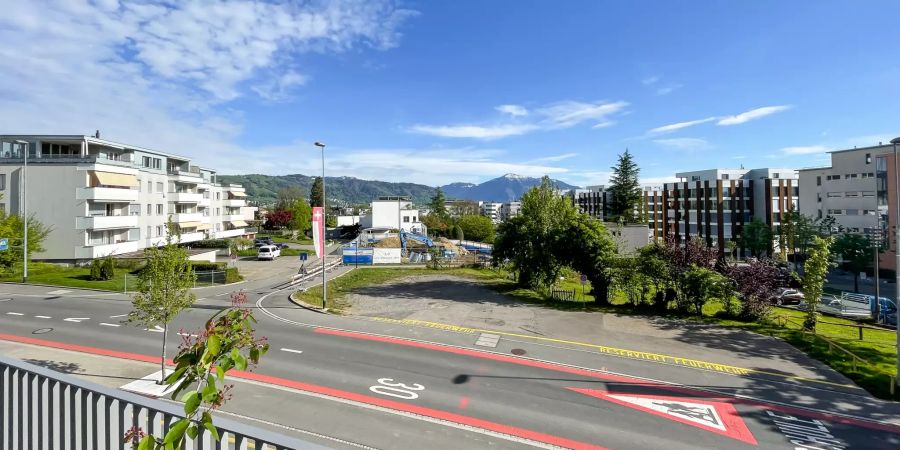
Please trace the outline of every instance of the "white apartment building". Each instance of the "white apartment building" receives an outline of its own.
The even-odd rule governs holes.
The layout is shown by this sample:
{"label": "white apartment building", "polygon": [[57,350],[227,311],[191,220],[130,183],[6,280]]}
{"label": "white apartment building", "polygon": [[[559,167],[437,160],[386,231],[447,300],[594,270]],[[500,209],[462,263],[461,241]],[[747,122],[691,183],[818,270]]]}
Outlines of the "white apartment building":
{"label": "white apartment building", "polygon": [[502,214],[504,203],[498,202],[480,202],[481,214],[488,217],[495,223],[499,223],[502,219]]}
{"label": "white apartment building", "polygon": [[876,157],[892,151],[892,145],[878,145],[830,152],[831,166],[815,168],[801,169],[799,173],[800,199],[799,210],[802,214],[816,218],[834,217],[836,225],[851,233],[864,233],[875,227],[885,227],[885,222],[878,223],[887,213],[886,199],[878,197],[876,161]]}
{"label": "white apartment building", "polygon": [[521,202],[519,201],[510,202],[504,203],[503,207],[500,212],[500,220],[503,221],[509,220],[511,218],[516,217],[520,215],[521,207]]}
{"label": "white apartment building", "polygon": [[[239,185],[224,185],[217,183],[215,170],[192,165],[189,158],[84,135],[0,135],[0,209],[16,214],[21,213],[26,203],[27,213],[52,229],[44,244],[45,251],[33,255],[35,259],[65,262],[84,262],[95,258],[134,252],[166,242],[166,222],[171,218],[181,232],[180,242],[185,243],[214,238],[243,237],[247,224],[242,208],[246,206],[244,188]],[[27,174],[24,166],[27,147]]]}
{"label": "white apartment building", "polygon": [[402,229],[406,231],[422,234],[426,234],[427,228],[420,220],[420,212],[418,208],[414,207],[409,197],[397,196],[385,196],[371,202],[371,214],[360,217],[359,222],[362,228],[373,228]]}

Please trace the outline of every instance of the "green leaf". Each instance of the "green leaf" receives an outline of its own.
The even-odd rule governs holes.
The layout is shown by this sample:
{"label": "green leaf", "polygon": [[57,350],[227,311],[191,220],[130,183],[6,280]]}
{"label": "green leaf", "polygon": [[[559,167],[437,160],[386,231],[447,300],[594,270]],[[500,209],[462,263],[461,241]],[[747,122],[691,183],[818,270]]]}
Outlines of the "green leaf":
{"label": "green leaf", "polygon": [[178,368],[171,374],[165,380],[166,384],[172,384],[176,381],[184,374],[187,369],[187,366],[183,366]]}
{"label": "green leaf", "polygon": [[250,353],[250,360],[254,363],[258,363],[259,361],[260,353],[259,349],[254,347],[255,348],[251,348]]}
{"label": "green leaf", "polygon": [[153,435],[145,435],[140,441],[138,446],[138,450],[153,450],[155,445],[155,441]]}
{"label": "green leaf", "polygon": [[182,439],[186,429],[190,423],[189,419],[184,418],[178,421],[174,424],[166,434],[163,441],[167,445],[176,443]]}
{"label": "green leaf", "polygon": [[221,365],[216,367],[217,376],[219,381],[223,381],[225,376],[225,370]]}
{"label": "green leaf", "polygon": [[208,339],[207,344],[209,352],[215,355],[218,355],[221,345],[221,337],[216,334],[211,334]]}
{"label": "green leaf", "polygon": [[201,420],[202,426],[212,434],[216,441],[220,440],[217,428],[213,425],[211,416],[208,411],[203,413]]}
{"label": "green leaf", "polygon": [[210,403],[215,401],[218,397],[218,390],[215,384],[208,385],[202,390],[203,400]]}
{"label": "green leaf", "polygon": [[247,362],[245,358],[242,355],[238,354],[238,356],[235,360],[235,367],[239,370],[244,371],[242,370],[246,370],[247,366]]}
{"label": "green leaf", "polygon": [[191,439],[196,439],[196,438],[198,434],[198,429],[197,425],[193,424],[187,428],[186,433]]}
{"label": "green leaf", "polygon": [[201,399],[197,391],[191,391],[187,393],[182,399],[184,402],[184,410],[186,415],[189,416],[193,414],[196,411],[200,404]]}

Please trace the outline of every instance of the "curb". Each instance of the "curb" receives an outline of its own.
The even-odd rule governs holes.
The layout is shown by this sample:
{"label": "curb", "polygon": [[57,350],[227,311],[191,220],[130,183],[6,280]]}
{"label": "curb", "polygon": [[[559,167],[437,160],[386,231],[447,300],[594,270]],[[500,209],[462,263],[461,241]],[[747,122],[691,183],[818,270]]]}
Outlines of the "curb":
{"label": "curb", "polygon": [[290,302],[301,308],[314,312],[326,314],[331,314],[328,310],[324,309],[319,306],[315,306],[299,300],[294,299],[294,294],[301,291],[295,291],[288,296]]}

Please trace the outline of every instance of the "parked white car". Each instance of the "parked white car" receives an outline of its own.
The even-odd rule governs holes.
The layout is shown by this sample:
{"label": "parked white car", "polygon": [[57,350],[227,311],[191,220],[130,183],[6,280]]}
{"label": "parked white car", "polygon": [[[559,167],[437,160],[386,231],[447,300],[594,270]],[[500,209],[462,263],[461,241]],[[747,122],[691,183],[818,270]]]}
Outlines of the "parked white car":
{"label": "parked white car", "polygon": [[274,260],[280,256],[280,248],[276,246],[272,245],[266,245],[258,247],[257,260]]}

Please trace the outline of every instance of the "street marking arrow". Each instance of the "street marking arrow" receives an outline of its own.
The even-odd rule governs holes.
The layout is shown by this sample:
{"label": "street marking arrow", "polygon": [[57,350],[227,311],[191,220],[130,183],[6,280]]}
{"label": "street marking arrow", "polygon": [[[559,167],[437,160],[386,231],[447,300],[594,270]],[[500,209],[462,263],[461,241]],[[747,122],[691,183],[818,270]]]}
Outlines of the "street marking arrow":
{"label": "street marking arrow", "polygon": [[76,318],[68,318],[62,319],[65,321],[79,323],[82,321],[86,320],[90,320],[90,318],[78,317],[74,317]]}
{"label": "street marking arrow", "polygon": [[155,329],[145,329],[145,331],[149,331],[154,332],[163,333],[165,330],[161,327],[157,325],[153,328]]}
{"label": "street marking arrow", "polygon": [[757,446],[757,441],[738,414],[733,405],[721,402],[714,402],[690,398],[628,393],[613,393],[603,390],[571,387],[567,389],[662,417],[751,444]]}

